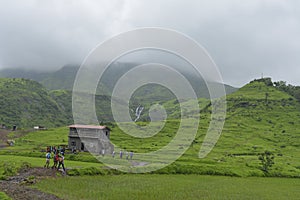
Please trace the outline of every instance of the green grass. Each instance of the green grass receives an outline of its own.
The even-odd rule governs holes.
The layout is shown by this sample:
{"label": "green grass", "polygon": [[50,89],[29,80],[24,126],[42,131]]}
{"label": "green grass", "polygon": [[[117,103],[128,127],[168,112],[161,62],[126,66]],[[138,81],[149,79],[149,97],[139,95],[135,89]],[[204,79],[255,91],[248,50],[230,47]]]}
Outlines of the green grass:
{"label": "green grass", "polygon": [[[24,165],[29,165],[29,167],[43,167],[45,163],[45,159],[43,158],[29,157],[22,156],[4,155],[0,155],[0,161],[1,159],[0,168],[0,179],[4,179],[8,176],[12,176],[16,174]],[[83,162],[77,161],[65,160],[65,167],[69,170],[76,170],[81,174],[90,174],[89,172],[85,172],[87,171],[94,168],[97,170],[97,173],[103,173],[103,164],[99,163]],[[51,160],[50,164],[50,168],[51,167],[53,163]]]}
{"label": "green grass", "polygon": [[222,177],[203,176],[191,175],[120,175],[118,176],[74,177],[68,177],[56,179],[47,179],[43,180],[34,186],[43,191],[57,195],[63,199],[124,199],[143,199],[147,200],[154,199],[298,199],[300,194],[300,179],[270,178],[244,178]]}
{"label": "green grass", "polygon": [[250,99],[263,99],[263,101],[266,97],[266,93],[269,93],[270,97],[269,95],[268,99],[271,100],[287,99],[291,97],[290,95],[284,92],[280,91],[276,88],[272,86],[265,86],[267,85],[263,82],[258,81],[254,81],[250,83],[241,88],[237,91],[227,96],[231,98],[233,97],[237,98]]}
{"label": "green grass", "polygon": [[7,196],[4,192],[0,192],[0,199],[3,200],[11,200],[11,198]]}
{"label": "green grass", "polygon": [[[21,156],[4,155],[0,155],[0,157],[1,161],[6,162],[10,162],[15,163],[16,167],[24,162],[27,162],[31,164],[32,167],[43,167],[46,159],[42,158],[29,157]],[[86,167],[97,167],[104,166],[100,163],[83,162],[77,161],[65,160],[65,165],[67,168]],[[50,163],[52,163],[51,161]]]}
{"label": "green grass", "polygon": [[[48,130],[35,131],[31,132],[20,138],[15,139],[15,145],[14,147],[10,147],[7,149],[14,150],[46,150],[47,145],[48,146],[52,146],[67,145],[68,141],[68,127],[67,126],[63,127],[57,128],[52,128]],[[9,136],[13,139],[15,138],[14,134],[16,133],[12,132],[11,132]]]}

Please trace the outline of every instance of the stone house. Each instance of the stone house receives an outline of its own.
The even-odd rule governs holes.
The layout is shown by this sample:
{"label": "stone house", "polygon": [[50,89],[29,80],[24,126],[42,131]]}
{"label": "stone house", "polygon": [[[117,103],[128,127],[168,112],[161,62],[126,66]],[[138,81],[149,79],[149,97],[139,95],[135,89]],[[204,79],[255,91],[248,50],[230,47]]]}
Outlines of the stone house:
{"label": "stone house", "polygon": [[68,147],[70,149],[75,149],[78,151],[88,151],[92,153],[97,153],[102,154],[100,153],[110,154],[114,151],[114,147],[110,142],[110,131],[111,131],[108,127],[104,126],[88,125],[71,125],[69,126]]}

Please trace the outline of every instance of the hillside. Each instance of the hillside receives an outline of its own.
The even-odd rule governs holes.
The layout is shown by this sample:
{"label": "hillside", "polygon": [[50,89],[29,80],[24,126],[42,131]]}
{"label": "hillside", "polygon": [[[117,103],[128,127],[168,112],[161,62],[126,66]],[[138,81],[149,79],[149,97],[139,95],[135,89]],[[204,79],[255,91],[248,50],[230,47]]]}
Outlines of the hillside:
{"label": "hillside", "polygon": [[274,174],[289,174],[300,175],[300,104],[295,98],[286,93],[279,90],[273,86],[267,84],[268,78],[251,82],[236,92],[227,96],[227,115],[225,124],[222,135],[211,156],[217,155],[218,159],[225,160],[233,165],[240,165],[237,163],[242,163],[240,167],[245,168],[254,169],[257,164],[257,154],[264,152],[266,150],[273,152],[275,156],[275,165],[273,166]]}
{"label": "hillside", "polygon": [[[269,79],[263,79],[261,80],[256,80],[246,85],[234,93],[227,96],[227,112],[225,125],[220,138],[210,154],[205,159],[199,159],[198,154],[210,121],[210,109],[209,102],[203,100],[199,100],[202,110],[198,133],[192,145],[184,155],[172,165],[161,171],[164,172],[169,171],[183,173],[218,174],[227,175],[250,176],[265,176],[262,171],[260,162],[258,158],[260,154],[266,151],[272,152],[275,158],[274,160],[275,164],[270,169],[270,176],[300,176],[300,104],[295,98],[271,85],[266,84]],[[116,127],[113,130],[112,139],[114,143],[119,145],[124,149],[129,149],[135,152],[147,152],[157,150],[167,144],[173,137],[177,130],[179,123],[178,119],[179,109],[176,101],[170,101],[164,105],[169,110],[178,110],[170,114],[170,118],[165,126],[160,133],[148,139],[143,139],[143,146],[140,145],[140,139],[128,136]]]}
{"label": "hillside", "polygon": [[[112,122],[113,118],[111,110],[111,98],[110,96],[102,95],[95,95],[95,100],[96,106],[95,104],[96,109],[96,113],[99,121],[102,122]],[[54,90],[49,92],[50,96],[56,101],[60,108],[64,111],[68,119],[73,119],[72,108],[72,92],[67,90]],[[125,105],[122,100],[119,99],[117,102],[120,104],[124,104]],[[94,96],[88,94],[84,94],[85,97],[89,96],[93,97]],[[84,105],[84,102],[81,103]]]}
{"label": "hillside", "polygon": [[[31,79],[37,81],[43,85],[50,90],[72,90],[74,81],[79,67],[78,65],[67,65],[56,71],[44,72],[40,72],[36,70],[12,69],[6,69],[0,70],[0,77],[9,78],[22,78]],[[134,63],[117,63],[112,64],[106,72],[104,73],[102,81],[98,87],[97,93],[106,96],[110,96],[115,84],[122,75],[132,68],[138,64]],[[150,102],[153,100],[157,99],[158,95],[162,100],[170,100],[175,97],[165,88],[161,86],[155,85],[147,85],[141,89],[136,92],[133,98],[137,101],[146,101]],[[181,72],[190,82],[196,93],[199,98],[209,98],[209,93],[206,85],[202,78],[186,72],[183,69]],[[227,95],[237,90],[237,88],[225,84],[225,88]]]}
{"label": "hillside", "polygon": [[29,80],[25,79],[14,79],[0,78],[0,99],[1,103],[0,116],[0,123],[4,124],[8,127],[12,127],[13,125],[17,125],[19,127],[31,127],[39,125],[42,126],[58,126],[66,123],[71,120],[66,117],[65,113],[57,103],[54,99],[49,96],[49,92],[40,84],[34,81]]}
{"label": "hillside", "polygon": [[[0,124],[4,124],[11,129],[13,125],[17,125],[20,128],[31,128],[34,126],[38,126],[55,127],[68,125],[73,123],[72,108],[72,92],[64,90],[58,90],[50,91],[37,82],[32,80],[13,78],[0,78],[0,97],[1,101],[0,118]],[[103,121],[105,122],[113,120],[110,108],[110,102],[111,100],[109,96],[100,95],[96,95],[96,110],[99,121]],[[123,102],[120,99],[119,102]]]}
{"label": "hillside", "polygon": [[[196,137],[187,151],[177,161],[155,173],[166,174],[202,174],[236,176],[269,176],[300,177],[300,103],[293,97],[270,84],[268,79],[254,80],[240,89],[236,92],[227,96],[227,113],[225,125],[220,138],[215,146],[208,156],[202,159],[198,159],[198,154],[206,133],[210,120],[210,102],[204,99],[199,99],[200,107],[202,108],[200,124]],[[121,130],[114,124],[108,124],[112,128],[111,141],[122,149],[139,153],[145,153],[157,150],[168,144],[172,140],[176,133],[180,123],[177,102],[173,100],[165,103],[166,110],[170,115],[163,129],[152,137],[142,139],[128,135]],[[44,132],[33,132],[16,140],[16,146],[8,148],[8,151],[3,150],[1,154],[7,154],[34,157],[41,157],[40,151],[47,145],[58,145],[67,143],[68,131],[64,124],[64,128],[54,129]],[[56,91],[50,93],[53,99],[55,99],[60,108],[67,112],[70,108],[65,104],[70,96],[70,92]],[[273,166],[268,169],[268,173],[263,173],[261,163],[259,157],[265,151],[271,152],[275,158]],[[91,165],[96,159],[85,153],[78,155],[67,155],[66,159],[68,160],[89,162]],[[110,100],[105,101],[99,97],[96,97],[102,105]],[[141,127],[146,126],[149,122],[137,122]],[[135,154],[134,159],[138,162],[139,157]],[[191,127],[194,125],[190,125],[185,128]],[[15,135],[9,135],[13,138]],[[22,148],[22,152],[18,151]]]}
{"label": "hillside", "polygon": [[[47,89],[39,83],[31,80],[14,78],[0,78],[0,92],[1,100],[0,123],[4,124],[10,128],[14,125],[16,125],[20,128],[31,128],[38,125],[42,126],[51,127],[65,126],[65,125],[73,123],[72,106],[72,92],[65,90],[55,90],[51,91]],[[110,103],[111,99],[109,96],[101,95],[95,95],[96,103],[96,110],[99,121],[111,121],[113,120],[110,108]]]}

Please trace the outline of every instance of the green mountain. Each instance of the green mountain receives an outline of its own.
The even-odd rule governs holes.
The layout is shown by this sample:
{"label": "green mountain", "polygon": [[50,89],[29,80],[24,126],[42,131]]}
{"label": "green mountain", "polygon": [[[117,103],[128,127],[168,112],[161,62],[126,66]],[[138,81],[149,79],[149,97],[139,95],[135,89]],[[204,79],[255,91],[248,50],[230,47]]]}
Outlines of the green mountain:
{"label": "green mountain", "polygon": [[[0,99],[1,103],[0,116],[0,123],[10,127],[16,125],[19,127],[27,128],[35,126],[42,126],[51,127],[64,126],[73,123],[72,106],[72,92],[65,90],[56,90],[50,91],[44,87],[38,82],[26,79],[11,78],[0,78]],[[110,108],[110,104],[111,100],[109,96],[100,95],[96,95],[96,110],[99,121],[112,121],[112,116]],[[122,104],[122,100],[118,101]],[[88,94],[84,95],[88,97]]]}
{"label": "green mountain", "polygon": [[[95,95],[95,100],[96,114],[98,118],[99,122],[103,123],[106,122],[112,122],[113,118],[111,108],[111,98],[110,96],[102,95]],[[73,119],[72,106],[72,92],[67,90],[55,90],[49,92],[51,98],[55,100],[59,106],[65,113],[65,114],[69,119]],[[92,96],[94,95],[84,94],[83,94],[84,97],[89,99],[94,97]],[[119,105],[126,105],[123,101],[119,99],[117,101]],[[83,107],[84,105],[84,100],[82,103]]]}
{"label": "green mountain", "polygon": [[56,71],[42,71],[31,69],[15,68],[2,69],[0,72],[0,77],[5,78],[21,78],[30,79],[38,82],[45,86],[48,89],[53,90],[57,90],[62,89],[71,90],[73,87],[74,80],[79,66],[75,65],[67,65]]}
{"label": "green mountain", "polygon": [[[198,158],[198,153],[206,135],[211,116],[210,112],[211,110],[210,102],[204,99],[199,99],[200,105],[202,109],[199,127],[196,137],[189,148],[184,155],[171,165],[162,170],[161,173],[187,173],[242,176],[275,176],[300,177],[300,103],[296,98],[282,91],[272,84],[270,79],[259,79],[251,82],[240,89],[238,91],[227,96],[227,110],[225,124],[221,136],[211,152],[203,159]],[[141,138],[135,138],[123,133],[119,128],[115,127],[113,131],[112,141],[123,149],[129,149],[135,152],[146,152],[158,150],[168,144],[176,134],[180,121],[178,119],[180,115],[178,103],[175,101],[170,101],[164,104],[170,117],[165,126],[158,134],[148,139],[143,139],[141,144]],[[274,165],[268,169],[268,173],[263,173],[262,166],[259,156],[266,151],[271,152],[274,157]],[[141,125],[147,125],[141,121]]]}
{"label": "green mountain", "polygon": [[[78,65],[67,65],[56,71],[52,72],[39,72],[36,70],[12,69],[4,69],[0,71],[0,77],[9,78],[22,78],[31,79],[37,81],[43,85],[50,90],[72,90],[74,81],[79,67]],[[98,86],[97,93],[102,95],[111,96],[112,91],[114,86],[121,76],[138,64],[134,63],[120,63],[116,62],[118,63],[113,63],[103,75],[103,78]],[[152,84],[144,86],[136,92],[133,98],[137,100],[151,102],[159,97],[163,100],[170,100],[174,98],[174,95],[169,92],[166,88],[158,85]],[[202,78],[191,73],[181,70],[180,73],[186,77],[189,81],[198,97],[199,98],[209,98],[209,93],[206,85]],[[227,95],[237,90],[237,88],[225,84],[225,88]],[[219,84],[218,82],[213,84]]]}
{"label": "green mountain", "polygon": [[250,173],[254,172],[259,162],[256,156],[266,150],[271,151],[275,157],[275,164],[273,168],[274,175],[279,176],[282,174],[293,174],[295,177],[300,175],[300,102],[292,96],[282,91],[270,84],[270,79],[261,79],[253,81],[234,93],[227,96],[227,115],[225,124],[221,138],[210,156],[218,155],[217,158],[225,165],[226,162],[236,167],[243,169],[247,169]]}
{"label": "green mountain", "polygon": [[11,127],[15,125],[23,127],[31,127],[39,125],[42,126],[58,126],[66,123],[71,120],[66,117],[65,113],[53,98],[50,97],[48,90],[43,87],[40,83],[33,81],[25,79],[18,79],[0,78],[0,98],[1,104],[0,115],[0,123],[5,125]]}

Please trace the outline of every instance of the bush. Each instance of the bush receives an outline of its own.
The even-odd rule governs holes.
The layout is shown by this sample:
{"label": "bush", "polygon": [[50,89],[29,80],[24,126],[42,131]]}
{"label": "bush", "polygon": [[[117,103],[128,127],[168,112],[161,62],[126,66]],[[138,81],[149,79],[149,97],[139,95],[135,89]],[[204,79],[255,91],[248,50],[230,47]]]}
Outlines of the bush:
{"label": "bush", "polygon": [[152,172],[154,174],[189,174],[208,175],[213,175],[232,176],[241,176],[235,173],[230,170],[223,169],[219,168],[211,167],[198,166],[190,165],[188,167],[185,165],[176,164],[172,164],[156,171]]}
{"label": "bush", "polygon": [[3,166],[4,170],[3,175],[6,176],[13,176],[17,174],[17,170],[16,165],[15,163],[5,162]]}
{"label": "bush", "polygon": [[102,175],[111,174],[110,170],[106,170],[94,167],[89,167],[87,168],[83,168],[77,169],[79,168],[69,169],[67,172],[68,175],[71,176],[80,176],[87,175],[91,176],[96,175]]}
{"label": "bush", "polygon": [[71,169],[67,170],[67,174],[70,176],[80,176],[80,171],[79,170],[75,168],[76,169]]}
{"label": "bush", "polygon": [[269,172],[269,168],[271,168],[274,163],[274,157],[273,153],[270,152],[270,151],[266,151],[260,155],[259,156],[258,158],[261,162],[262,168],[261,168],[264,173],[268,174]]}
{"label": "bush", "polygon": [[[0,180],[6,180],[7,177],[4,175],[0,175]],[[0,199],[1,199],[1,198],[0,197]]]}
{"label": "bush", "polygon": [[22,163],[20,168],[23,169],[27,169],[31,168],[31,163],[27,162],[24,162]]}

